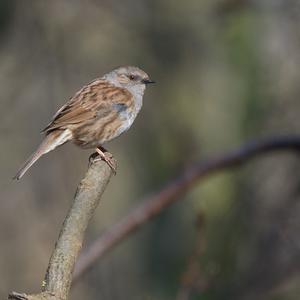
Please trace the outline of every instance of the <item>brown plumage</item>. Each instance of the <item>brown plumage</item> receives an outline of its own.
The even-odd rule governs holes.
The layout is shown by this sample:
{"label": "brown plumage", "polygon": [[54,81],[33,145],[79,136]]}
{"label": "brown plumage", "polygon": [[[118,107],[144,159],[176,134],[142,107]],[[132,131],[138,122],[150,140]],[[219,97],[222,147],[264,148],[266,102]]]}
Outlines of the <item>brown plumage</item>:
{"label": "brown plumage", "polygon": [[130,111],[134,108],[134,100],[132,94],[124,88],[118,87],[115,86],[102,79],[96,79],[84,87],[74,95],[66,105],[65,105],[56,113],[51,123],[42,131],[48,134],[58,129],[70,129],[72,132],[72,138],[74,143],[84,148],[92,148],[97,146],[110,140],[116,131],[121,125],[121,120],[118,111],[113,108],[117,105],[126,105]]}
{"label": "brown plumage", "polygon": [[[44,139],[36,151],[24,164],[14,178],[19,180],[25,173],[42,155],[71,140],[77,145],[83,148],[97,148],[129,129],[133,122],[142,105],[142,99],[146,83],[152,83],[147,74],[138,68],[129,66],[118,68],[98,79],[91,82],[78,91],[65,105],[60,108],[54,116],[51,122],[43,131],[46,135]],[[98,148],[97,152],[111,165],[109,160]]]}

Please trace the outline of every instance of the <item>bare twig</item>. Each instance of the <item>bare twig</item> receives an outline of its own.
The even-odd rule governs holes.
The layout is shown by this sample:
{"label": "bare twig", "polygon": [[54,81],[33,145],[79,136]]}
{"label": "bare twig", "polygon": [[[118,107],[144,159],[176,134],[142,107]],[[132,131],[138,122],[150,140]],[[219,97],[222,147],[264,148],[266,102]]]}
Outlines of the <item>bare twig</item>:
{"label": "bare twig", "polygon": [[201,267],[199,263],[200,258],[204,253],[206,249],[205,224],[205,218],[204,213],[200,211],[197,216],[196,225],[197,233],[195,247],[191,255],[188,260],[186,268],[183,274],[182,274],[180,287],[176,299],[179,300],[188,300],[191,296],[194,291],[198,294],[203,293],[209,286],[209,279],[205,278],[201,271]]}
{"label": "bare twig", "polygon": [[42,293],[31,295],[21,294],[14,292],[9,295],[9,299],[30,300],[67,300],[72,279],[72,275],[76,259],[81,248],[85,231],[91,218],[110,179],[112,174],[111,168],[104,161],[94,161],[90,165],[84,178],[80,183],[76,192],[72,206],[64,222],[57,242],[53,253],[49,263],[42,289]]}
{"label": "bare twig", "polygon": [[129,235],[138,229],[144,224],[148,222],[173,203],[183,194],[202,179],[214,173],[227,169],[236,167],[261,154],[283,150],[288,151],[300,151],[300,136],[287,136],[283,137],[275,137],[258,141],[252,141],[230,152],[211,159],[204,162],[198,163],[185,171],[178,177],[172,180],[163,188],[157,193],[147,199],[119,222],[113,226],[98,238],[80,257],[76,266],[73,280],[77,280],[84,273],[94,264],[96,260],[100,258]]}

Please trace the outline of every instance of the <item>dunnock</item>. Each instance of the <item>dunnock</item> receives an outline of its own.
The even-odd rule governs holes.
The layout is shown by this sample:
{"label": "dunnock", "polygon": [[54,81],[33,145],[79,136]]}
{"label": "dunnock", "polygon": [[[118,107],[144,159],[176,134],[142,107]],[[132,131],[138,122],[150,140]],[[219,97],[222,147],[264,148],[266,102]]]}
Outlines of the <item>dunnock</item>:
{"label": "dunnock", "polygon": [[46,136],[38,148],[24,164],[13,179],[20,179],[31,166],[43,155],[68,141],[72,141],[77,145],[83,148],[95,148],[101,158],[107,162],[114,171],[115,171],[110,158],[103,150],[102,145],[107,142],[117,137],[130,128],[142,106],[144,90],[147,84],[154,83],[145,72],[136,67],[130,66],[120,67],[89,83],[80,90],[63,106],[58,110],[50,124],[43,131]]}

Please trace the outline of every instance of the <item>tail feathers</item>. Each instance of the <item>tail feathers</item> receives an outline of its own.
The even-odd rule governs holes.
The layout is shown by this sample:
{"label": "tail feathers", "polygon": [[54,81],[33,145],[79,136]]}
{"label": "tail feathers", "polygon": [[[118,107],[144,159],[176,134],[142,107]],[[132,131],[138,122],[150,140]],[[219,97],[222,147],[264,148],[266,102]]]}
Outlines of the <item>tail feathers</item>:
{"label": "tail feathers", "polygon": [[12,178],[16,180],[22,179],[21,178],[27,171],[42,155],[46,153],[46,152],[43,151],[42,146],[43,142],[39,147],[37,151],[33,153],[19,170],[15,176]]}
{"label": "tail feathers", "polygon": [[58,146],[61,145],[66,142],[71,138],[71,133],[68,129],[63,131],[54,131],[46,136],[38,148],[28,159],[19,170],[15,176],[14,175],[13,179],[18,180],[22,178],[22,177],[33,164],[43,155],[53,150]]}

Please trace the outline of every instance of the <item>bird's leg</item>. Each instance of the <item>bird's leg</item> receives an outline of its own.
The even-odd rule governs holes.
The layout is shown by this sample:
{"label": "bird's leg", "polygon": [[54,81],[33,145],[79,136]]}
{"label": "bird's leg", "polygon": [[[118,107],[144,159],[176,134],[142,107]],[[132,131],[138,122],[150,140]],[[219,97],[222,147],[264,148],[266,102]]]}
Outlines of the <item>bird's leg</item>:
{"label": "bird's leg", "polygon": [[100,146],[95,149],[99,156],[100,157],[93,158],[93,161],[102,160],[104,160],[109,166],[112,170],[115,176],[116,174],[116,164],[111,153],[109,153],[106,149],[101,146]]}

